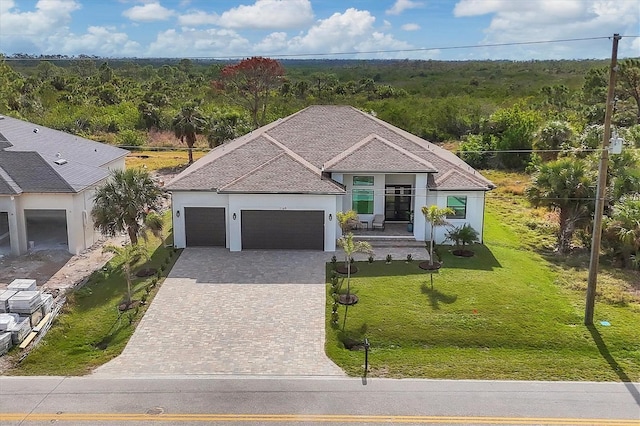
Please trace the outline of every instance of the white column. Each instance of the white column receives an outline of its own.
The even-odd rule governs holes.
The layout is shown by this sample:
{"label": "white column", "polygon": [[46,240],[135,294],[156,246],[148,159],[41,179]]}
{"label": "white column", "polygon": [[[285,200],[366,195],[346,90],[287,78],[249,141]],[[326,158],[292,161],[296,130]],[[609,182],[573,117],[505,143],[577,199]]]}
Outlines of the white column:
{"label": "white column", "polygon": [[414,236],[417,241],[425,241],[426,223],[424,216],[421,211],[422,207],[427,205],[427,173],[421,173],[415,175],[415,192],[413,209],[414,211]]}

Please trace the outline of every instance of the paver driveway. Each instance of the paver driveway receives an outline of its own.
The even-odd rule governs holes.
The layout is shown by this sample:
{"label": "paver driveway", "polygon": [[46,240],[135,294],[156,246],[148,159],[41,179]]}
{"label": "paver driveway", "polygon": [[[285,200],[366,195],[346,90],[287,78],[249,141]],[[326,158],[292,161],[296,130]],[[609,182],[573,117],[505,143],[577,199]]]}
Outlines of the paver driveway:
{"label": "paver driveway", "polygon": [[199,374],[294,375],[343,375],[342,371],[324,355],[325,327],[325,263],[328,259],[327,253],[302,251],[246,251],[233,253],[221,248],[190,248],[184,250],[123,352],[120,356],[95,370],[94,375],[131,376]]}

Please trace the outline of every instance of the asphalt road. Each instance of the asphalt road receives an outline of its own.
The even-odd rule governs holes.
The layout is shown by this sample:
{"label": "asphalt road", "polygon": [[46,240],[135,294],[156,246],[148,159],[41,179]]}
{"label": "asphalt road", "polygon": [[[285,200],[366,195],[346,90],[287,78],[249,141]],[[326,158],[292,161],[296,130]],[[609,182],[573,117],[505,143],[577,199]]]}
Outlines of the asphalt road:
{"label": "asphalt road", "polygon": [[45,377],[0,377],[0,425],[88,424],[92,425],[139,424],[181,425],[211,423],[224,424],[447,424],[603,425],[640,426],[640,384],[620,383],[458,381],[368,379],[346,378],[239,378],[234,376],[118,379]]}

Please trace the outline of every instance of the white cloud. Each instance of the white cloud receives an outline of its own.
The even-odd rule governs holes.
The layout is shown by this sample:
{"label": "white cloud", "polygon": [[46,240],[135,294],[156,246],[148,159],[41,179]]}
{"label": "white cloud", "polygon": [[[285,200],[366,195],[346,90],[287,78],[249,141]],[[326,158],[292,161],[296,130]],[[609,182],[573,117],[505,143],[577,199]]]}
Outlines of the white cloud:
{"label": "white cloud", "polygon": [[130,40],[126,33],[120,33],[114,28],[110,27],[90,26],[84,34],[75,34],[70,31],[69,26],[72,20],[72,12],[80,9],[80,4],[74,0],[41,0],[37,2],[34,9],[29,11],[17,10],[15,1],[0,0],[0,25],[2,36],[2,49],[6,50],[5,46],[11,46],[12,52],[7,51],[6,53],[66,54],[71,55],[85,54],[111,56],[127,56],[139,54],[140,50],[139,44]]}
{"label": "white cloud", "polygon": [[68,25],[71,21],[71,13],[76,10],[80,9],[81,5],[75,0],[39,0],[35,6],[35,10],[23,12],[17,9],[15,1],[11,0],[8,1],[0,0],[0,27],[3,37],[12,37],[17,36],[35,41]]}
{"label": "white cloud", "polygon": [[418,24],[414,23],[408,23],[401,26],[401,29],[405,31],[416,31],[421,29],[421,28]]}
{"label": "white cloud", "polygon": [[261,41],[254,46],[255,51],[269,53],[286,51],[287,47],[287,34],[283,32],[275,32],[270,34]]}
{"label": "white cloud", "polygon": [[299,28],[311,22],[314,16],[311,4],[309,0],[258,0],[251,6],[243,5],[231,9],[222,13],[217,25],[228,28],[238,29],[242,28],[265,29],[284,29]]}
{"label": "white cloud", "polygon": [[[336,53],[366,51],[407,49],[413,47],[406,42],[395,39],[392,35],[383,33],[374,27],[375,17],[369,12],[351,8],[342,13],[335,13],[327,19],[320,20],[304,34],[294,37],[287,43],[289,53]],[[398,57],[403,57],[407,55],[399,51]],[[391,56],[386,53],[386,57]]]}
{"label": "white cloud", "polygon": [[220,18],[216,13],[210,14],[203,11],[193,11],[178,17],[178,23],[183,26],[188,26],[192,27],[197,26],[211,25],[215,25],[219,20]]}
{"label": "white cloud", "polygon": [[190,56],[225,57],[243,55],[251,50],[251,43],[246,39],[234,31],[227,29],[214,29],[200,30],[184,28],[180,30],[171,29],[161,32],[157,35],[156,40],[150,44],[149,49],[145,52],[145,56],[160,57],[181,57]]}
{"label": "white cloud", "polygon": [[176,13],[162,6],[157,2],[152,2],[139,6],[135,6],[126,10],[121,14],[129,19],[133,21],[144,22],[163,21],[168,19]]}
{"label": "white cloud", "polygon": [[49,38],[49,46],[48,53],[56,53],[73,55],[81,53],[92,54],[102,56],[118,57],[135,56],[140,54],[140,44],[129,39],[127,34],[119,32],[113,27],[90,26],[85,34],[76,35],[72,34],[56,35]]}
{"label": "white cloud", "polygon": [[406,10],[418,8],[422,7],[423,3],[418,1],[408,0],[397,0],[394,4],[390,9],[386,10],[386,13],[392,15],[399,15]]}
{"label": "white cloud", "polygon": [[[616,33],[627,34],[635,34],[640,23],[637,0],[619,0],[614,2],[609,0],[536,0],[522,1],[500,0],[461,0],[454,6],[454,16],[461,18],[491,14],[491,21],[485,32],[484,44],[498,43],[549,40],[606,36]],[[607,56],[609,42],[592,42],[565,44],[536,45],[509,50],[516,53],[510,57],[517,59],[536,58],[599,57]]]}

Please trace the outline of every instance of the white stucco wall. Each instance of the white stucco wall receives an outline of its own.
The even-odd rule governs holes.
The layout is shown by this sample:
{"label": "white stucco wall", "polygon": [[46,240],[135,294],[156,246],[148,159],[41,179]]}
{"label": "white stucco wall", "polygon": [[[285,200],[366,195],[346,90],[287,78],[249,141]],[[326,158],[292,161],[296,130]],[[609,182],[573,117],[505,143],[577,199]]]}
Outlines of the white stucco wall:
{"label": "white stucco wall", "polygon": [[[228,223],[229,235],[229,251],[241,251],[241,210],[319,210],[324,211],[324,251],[335,251],[336,235],[336,195],[282,194],[229,194],[229,201],[228,218],[232,218]],[[234,213],[236,214],[236,220],[232,219]]]}
{"label": "white stucco wall", "polygon": [[[483,236],[484,212],[484,204],[485,191],[427,191],[425,206],[436,205],[441,208],[447,207],[447,196],[467,196],[466,219],[446,219],[453,226],[461,226],[467,223],[477,231],[481,241]],[[417,240],[424,241],[430,239],[430,226],[425,220],[419,209],[416,209],[414,234]],[[436,227],[435,242],[439,244],[445,243],[450,245],[452,241],[445,241],[448,227]]]}
{"label": "white stucco wall", "polygon": [[229,224],[231,220],[229,213],[229,197],[225,194],[219,194],[211,192],[190,192],[176,191],[172,193],[172,215],[173,223],[174,243],[175,247],[180,248],[186,247],[185,219],[184,210],[185,207],[210,207],[225,208],[227,228],[226,231],[226,247],[229,248],[230,237],[229,232]]}
{"label": "white stucco wall", "polygon": [[[226,220],[226,246],[232,251],[241,251],[242,247],[241,238],[241,224],[242,210],[324,210],[325,225],[324,246],[324,251],[335,251],[336,231],[336,219],[337,197],[333,195],[276,194],[219,194],[207,192],[193,192],[173,191],[172,196],[172,206],[174,241],[175,247],[184,248],[186,244],[184,217],[184,207],[214,207],[225,208]],[[237,219],[232,219],[235,212]],[[176,215],[179,210],[181,215]]]}
{"label": "white stucco wall", "polygon": [[19,196],[2,196],[0,199],[0,212],[6,212],[9,226],[9,235],[11,251],[12,256],[21,254],[20,245],[17,205]]}

